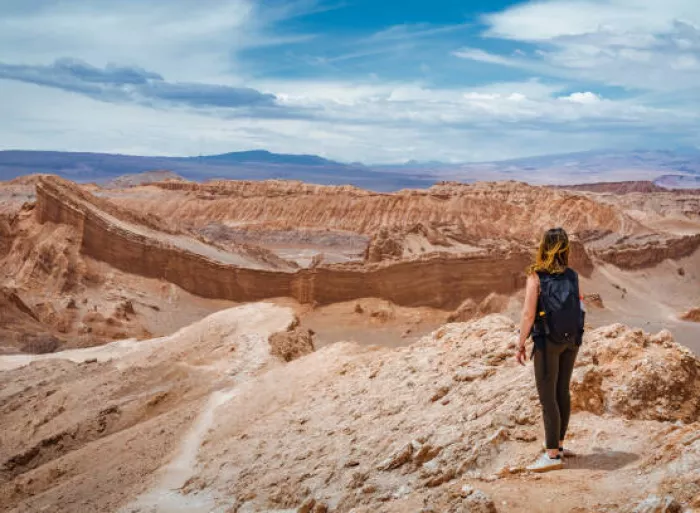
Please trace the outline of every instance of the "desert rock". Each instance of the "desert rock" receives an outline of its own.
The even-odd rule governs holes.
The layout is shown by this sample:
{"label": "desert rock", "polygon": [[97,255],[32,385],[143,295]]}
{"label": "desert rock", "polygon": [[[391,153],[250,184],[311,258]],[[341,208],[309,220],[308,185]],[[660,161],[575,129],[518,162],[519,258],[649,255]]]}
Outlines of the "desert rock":
{"label": "desert rock", "polygon": [[633,511],[633,513],[681,513],[682,509],[681,505],[671,497],[668,496],[664,497],[659,497],[654,494],[640,503]]}
{"label": "desert rock", "polygon": [[700,308],[694,308],[689,310],[681,316],[681,319],[684,320],[694,322],[700,322]]}

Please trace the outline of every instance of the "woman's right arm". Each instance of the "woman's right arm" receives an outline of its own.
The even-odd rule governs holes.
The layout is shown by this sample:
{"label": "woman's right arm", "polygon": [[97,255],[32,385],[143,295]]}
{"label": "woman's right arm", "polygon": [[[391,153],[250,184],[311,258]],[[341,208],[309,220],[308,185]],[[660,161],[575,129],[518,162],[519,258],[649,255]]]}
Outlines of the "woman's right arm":
{"label": "woman's right arm", "polygon": [[532,274],[527,277],[525,296],[521,317],[520,326],[517,358],[518,362],[525,365],[526,343],[534,323],[537,309],[537,301],[539,293],[539,279],[536,274]]}

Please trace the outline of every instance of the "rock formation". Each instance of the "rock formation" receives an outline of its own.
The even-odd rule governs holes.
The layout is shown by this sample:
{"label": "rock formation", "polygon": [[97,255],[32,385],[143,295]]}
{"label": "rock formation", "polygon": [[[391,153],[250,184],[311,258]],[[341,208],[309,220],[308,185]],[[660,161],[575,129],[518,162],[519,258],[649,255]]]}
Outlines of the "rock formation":
{"label": "rock formation", "polygon": [[444,250],[465,245],[488,246],[489,241],[497,245],[503,241],[515,241],[531,245],[545,228],[564,223],[572,234],[594,230],[630,235],[644,232],[644,227],[614,207],[579,195],[512,182],[467,185],[444,183],[425,190],[407,190],[392,194],[380,194],[349,187],[314,186],[297,182],[267,181],[263,182],[216,182],[199,185],[185,182],[154,184],[146,195],[126,192],[110,197],[119,205],[200,227],[212,222],[233,223],[262,231],[286,227],[347,231],[378,237],[378,241],[389,239],[401,240],[411,233],[424,236],[428,244],[441,246]]}
{"label": "rock formation", "polygon": [[55,336],[51,327],[43,324],[37,315],[20,297],[15,290],[0,288],[0,340],[0,354],[10,352],[22,351],[29,353],[45,353],[55,351],[60,345],[60,340]]}
{"label": "rock formation", "polygon": [[[69,335],[70,344],[90,345],[125,335],[142,338],[151,333],[168,333],[158,328],[163,322],[145,314],[162,307],[147,301],[137,315],[123,315],[118,304],[127,300],[138,306],[140,292],[124,293],[123,280],[162,280],[202,298],[240,302],[289,297],[303,304],[321,306],[375,296],[405,307],[427,306],[453,312],[465,303],[453,319],[465,320],[477,314],[472,310],[492,293],[506,298],[521,289],[536,237],[544,227],[562,223],[573,233],[571,265],[583,276],[601,280],[595,270],[610,264],[622,269],[654,269],[667,260],[691,259],[679,266],[686,280],[694,279],[700,234],[689,234],[700,211],[691,194],[626,194],[613,198],[595,193],[566,191],[509,183],[464,185],[444,183],[425,191],[403,191],[393,194],[379,194],[351,187],[325,187],[292,182],[215,182],[202,185],[179,180],[111,190],[79,186],[52,176],[38,176],[0,187],[0,198],[12,198],[13,193],[36,198],[36,202],[17,203],[0,214],[0,274],[5,284],[18,290],[50,332]],[[638,215],[641,205],[654,207],[651,226]],[[660,229],[681,218],[683,234]],[[75,309],[65,308],[64,296],[69,294],[78,302]],[[503,306],[483,309],[480,314],[504,310]]]}
{"label": "rock formation", "polygon": [[694,322],[700,322],[700,307],[698,308],[693,308],[684,313],[681,317],[682,320]]}
{"label": "rock formation", "polygon": [[622,242],[613,247],[593,251],[595,255],[602,260],[618,267],[629,269],[652,267],[668,259],[678,259],[692,255],[700,248],[700,234],[680,236],[663,240],[655,239],[645,243],[626,243]]}
{"label": "rock formation", "polygon": [[164,170],[155,170],[141,173],[122,175],[101,185],[103,189],[119,189],[144,185],[156,182],[177,181],[182,181],[184,179],[172,171]]}
{"label": "rock formation", "polygon": [[[599,259],[623,268],[652,267],[667,258],[677,259],[692,253],[700,246],[699,237],[679,235],[671,228],[671,222],[686,223],[685,232],[690,228],[697,233],[700,219],[700,195],[690,192],[681,193],[657,191],[645,194],[624,194],[613,197],[584,191],[578,192],[552,188],[534,187],[514,182],[464,184],[442,183],[424,191],[408,190],[392,194],[379,194],[351,187],[330,187],[283,181],[245,182],[221,181],[198,185],[186,182],[155,184],[144,193],[124,191],[111,197],[118,204],[189,224],[196,230],[214,221],[264,233],[269,230],[293,226],[298,228],[348,231],[372,236],[366,252],[367,261],[393,260],[410,256],[407,250],[412,237],[417,242],[416,255],[432,252],[467,253],[475,248],[488,249],[507,240],[530,248],[543,230],[555,225],[565,225],[570,233],[585,241],[587,252]],[[593,267],[581,245],[575,253],[584,273]],[[640,211],[649,211],[650,218],[639,217]]]}
{"label": "rock formation", "polygon": [[200,296],[238,301],[250,301],[278,297],[292,297],[303,303],[325,304],[365,297],[381,297],[400,305],[448,308],[458,305],[464,297],[482,299],[492,292],[508,294],[518,289],[523,283],[523,271],[529,258],[525,252],[516,248],[469,255],[439,255],[394,263],[369,265],[344,264],[291,272],[287,269],[273,270],[266,262],[223,251],[183,235],[172,234],[168,237],[136,223],[132,215],[124,217],[120,209],[112,206],[105,209],[106,201],[93,202],[88,194],[57,178],[46,178],[37,185],[37,214],[40,222],[69,225],[78,231],[81,254],[106,262],[116,268],[147,277],[164,279]]}
{"label": "rock formation", "polygon": [[599,308],[600,309],[605,308],[601,295],[597,293],[591,293],[589,294],[584,294],[583,300],[586,307],[591,306],[595,308]]}

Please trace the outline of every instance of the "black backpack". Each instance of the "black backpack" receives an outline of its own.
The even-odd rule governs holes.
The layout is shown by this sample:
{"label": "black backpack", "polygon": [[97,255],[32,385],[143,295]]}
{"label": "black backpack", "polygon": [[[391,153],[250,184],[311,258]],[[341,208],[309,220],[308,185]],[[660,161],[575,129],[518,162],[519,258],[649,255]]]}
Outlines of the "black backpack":
{"label": "black backpack", "polygon": [[535,323],[533,329],[533,338],[550,341],[557,344],[562,344],[573,342],[577,345],[581,345],[584,329],[585,313],[581,305],[577,272],[567,268],[563,273],[553,274],[538,271],[540,282],[540,291]]}

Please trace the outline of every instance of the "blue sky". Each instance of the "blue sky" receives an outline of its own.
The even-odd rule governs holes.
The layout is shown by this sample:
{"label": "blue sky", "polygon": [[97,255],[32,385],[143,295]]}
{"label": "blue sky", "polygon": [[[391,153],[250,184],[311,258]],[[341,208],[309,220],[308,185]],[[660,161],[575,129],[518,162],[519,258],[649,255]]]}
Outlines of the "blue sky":
{"label": "blue sky", "polygon": [[414,160],[481,161],[594,149],[700,147],[700,3],[695,0],[552,0],[536,2],[417,0],[275,0],[163,1],[2,0],[0,14],[0,149],[46,149],[169,155],[194,155],[263,148],[278,152],[311,153],[339,160],[378,163]]}

